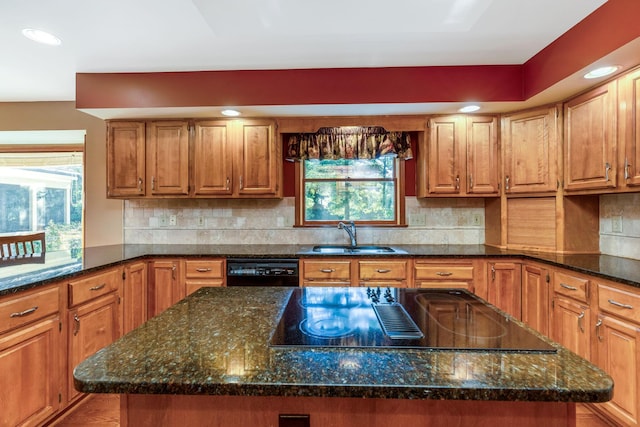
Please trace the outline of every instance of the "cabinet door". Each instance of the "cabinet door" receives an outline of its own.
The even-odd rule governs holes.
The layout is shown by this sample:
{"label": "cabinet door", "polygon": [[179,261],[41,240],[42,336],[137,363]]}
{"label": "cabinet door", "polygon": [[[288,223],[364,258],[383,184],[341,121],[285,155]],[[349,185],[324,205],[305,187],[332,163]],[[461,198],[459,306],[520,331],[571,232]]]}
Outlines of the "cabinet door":
{"label": "cabinet door", "polygon": [[467,194],[498,195],[498,153],[497,130],[497,119],[494,117],[471,116],[466,118],[467,127],[466,136],[466,184]]}
{"label": "cabinet door", "polygon": [[69,402],[81,394],[75,390],[73,383],[73,369],[86,358],[116,340],[119,335],[119,323],[118,296],[116,292],[79,306],[69,311],[68,318],[69,331],[68,336],[68,396]]}
{"label": "cabinet door", "polygon": [[619,115],[620,133],[620,141],[624,141],[624,159],[622,175],[626,186],[636,186],[640,185],[640,79],[640,70],[637,70],[622,78],[620,82],[620,94],[621,98]]}
{"label": "cabinet door", "polygon": [[488,300],[489,302],[517,319],[521,319],[521,268],[520,264],[508,262],[490,262],[488,268],[489,279],[488,290]]}
{"label": "cabinet door", "polygon": [[616,85],[614,81],[575,98],[565,103],[565,187],[566,191],[612,188],[616,187],[616,104],[617,100]]}
{"label": "cabinet door", "polygon": [[599,315],[596,325],[596,364],[611,376],[614,382],[614,388],[613,399],[606,403],[597,405],[624,426],[638,426],[640,410],[639,392],[640,382],[640,356],[638,344],[640,340],[640,328],[628,322],[621,321],[606,315]]}
{"label": "cabinet door", "polygon": [[145,122],[132,122],[109,122],[107,126],[107,197],[133,197],[145,195]]}
{"label": "cabinet door", "polygon": [[549,336],[549,285],[550,279],[548,271],[546,269],[531,265],[523,265],[522,270],[522,288],[521,292],[522,308],[522,321],[532,328],[545,335]]}
{"label": "cabinet door", "polygon": [[183,121],[149,122],[147,130],[147,145],[149,168],[150,194],[161,196],[167,195],[174,196],[187,196],[189,188],[189,127],[187,122]]}
{"label": "cabinet door", "polygon": [[61,376],[59,359],[62,352],[61,332],[59,327],[60,321],[57,316],[4,335],[0,335],[0,399],[2,410],[0,410],[0,426],[32,426],[41,425],[44,420],[56,412],[60,405],[60,384]]}
{"label": "cabinet door", "polygon": [[149,287],[148,316],[150,318],[162,312],[182,299],[185,295],[184,282],[180,279],[181,275],[180,260],[163,260],[161,261],[154,261],[149,264]]}
{"label": "cabinet door", "polygon": [[147,320],[147,264],[144,262],[136,262],[125,267],[125,279],[123,287],[122,309],[123,311],[123,335],[138,327]]}
{"label": "cabinet door", "polygon": [[505,117],[503,121],[502,135],[504,159],[504,181],[506,193],[547,192],[554,192],[557,187],[557,151],[558,147],[557,120],[557,110],[554,106],[520,113]]}
{"label": "cabinet door", "polygon": [[433,194],[459,194],[461,190],[460,156],[464,154],[463,145],[465,138],[465,125],[464,118],[459,116],[433,118],[429,120],[428,163],[428,193]]}
{"label": "cabinet door", "polygon": [[234,182],[233,177],[233,152],[232,148],[229,121],[201,121],[195,124],[194,152],[193,171],[194,187],[193,194],[197,196],[202,195],[232,195]]}
{"label": "cabinet door", "polygon": [[570,299],[556,295],[553,300],[552,304],[551,323],[551,338],[575,353],[590,361],[591,359],[590,343],[591,337],[590,326],[590,310],[588,306]]}
{"label": "cabinet door", "polygon": [[275,138],[275,123],[270,120],[253,120],[240,122],[240,149],[238,171],[238,195],[276,195],[279,189],[280,159],[278,147]]}

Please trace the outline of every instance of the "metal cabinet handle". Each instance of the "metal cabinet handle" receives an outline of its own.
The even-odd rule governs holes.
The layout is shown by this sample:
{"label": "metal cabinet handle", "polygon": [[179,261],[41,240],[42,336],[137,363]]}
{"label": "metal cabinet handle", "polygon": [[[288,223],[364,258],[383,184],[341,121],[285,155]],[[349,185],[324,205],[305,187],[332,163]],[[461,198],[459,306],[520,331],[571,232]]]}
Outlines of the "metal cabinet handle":
{"label": "metal cabinet handle", "polygon": [[175,280],[176,280],[176,272],[177,268],[175,264],[172,267],[172,279]]}
{"label": "metal cabinet handle", "polygon": [[578,319],[578,326],[581,332],[584,332],[583,321],[584,316],[585,318],[585,313],[584,311],[578,316],[577,321]]}
{"label": "metal cabinet handle", "polygon": [[92,287],[88,288],[92,291],[97,291],[103,289],[106,285],[106,283],[102,283],[102,284]]}
{"label": "metal cabinet handle", "polygon": [[472,188],[473,188],[473,176],[471,173],[469,176],[469,187]]}
{"label": "metal cabinet handle", "polygon": [[600,334],[600,328],[603,322],[602,323],[602,319],[598,319],[598,320],[595,326],[596,326],[596,334],[598,341],[603,341],[603,337]]}
{"label": "metal cabinet handle", "polygon": [[507,174],[507,176],[505,176],[505,189],[508,190],[510,189],[510,178]]}
{"label": "metal cabinet handle", "polygon": [[451,276],[454,273],[450,272],[436,272],[436,275],[443,277]]}
{"label": "metal cabinet handle", "polygon": [[154,190],[155,190],[155,176],[152,176],[151,183],[151,189]]}
{"label": "metal cabinet handle", "polygon": [[73,318],[74,322],[74,326],[73,335],[75,336],[79,333],[80,329],[80,320],[77,314],[78,313],[76,313]]}
{"label": "metal cabinet handle", "polygon": [[203,273],[206,272],[210,272],[211,270],[211,268],[197,268],[196,271],[199,272]]}
{"label": "metal cabinet handle", "polygon": [[565,289],[573,291],[577,291],[579,289],[576,287],[572,286],[562,283],[560,283],[560,286]]}
{"label": "metal cabinet handle", "polygon": [[392,271],[389,269],[377,269],[376,271],[379,273],[388,273]]}
{"label": "metal cabinet handle", "polygon": [[228,176],[226,179],[226,190],[229,190],[230,186],[230,179]]}
{"label": "metal cabinet handle", "polygon": [[140,176],[138,179],[138,191],[140,191],[140,192],[144,189],[142,188],[143,186],[143,180]]}
{"label": "metal cabinet handle", "polygon": [[455,182],[455,189],[458,190],[460,189],[460,179],[459,175],[456,175]]}
{"label": "metal cabinet handle", "polygon": [[608,299],[608,303],[621,308],[629,309],[633,309],[633,306],[631,305],[626,304],[618,302],[612,299]]}
{"label": "metal cabinet handle", "polygon": [[320,272],[326,273],[330,273],[335,272],[335,269],[320,269]]}
{"label": "metal cabinet handle", "polygon": [[239,180],[239,187],[241,191],[243,188],[243,175],[240,175]]}
{"label": "metal cabinet handle", "polygon": [[492,265],[491,268],[491,273],[492,281],[495,281],[496,275],[496,270],[494,265]]}
{"label": "metal cabinet handle", "polygon": [[628,160],[629,159],[625,157],[624,172],[624,179],[627,180],[630,178],[630,170],[631,164],[629,164]]}
{"label": "metal cabinet handle", "polygon": [[609,175],[610,169],[611,171],[611,166],[609,162],[605,163],[605,180],[608,182],[610,180]]}
{"label": "metal cabinet handle", "polygon": [[33,313],[38,309],[38,306],[34,306],[21,312],[17,312],[11,313],[9,317],[12,318],[19,317],[23,317]]}

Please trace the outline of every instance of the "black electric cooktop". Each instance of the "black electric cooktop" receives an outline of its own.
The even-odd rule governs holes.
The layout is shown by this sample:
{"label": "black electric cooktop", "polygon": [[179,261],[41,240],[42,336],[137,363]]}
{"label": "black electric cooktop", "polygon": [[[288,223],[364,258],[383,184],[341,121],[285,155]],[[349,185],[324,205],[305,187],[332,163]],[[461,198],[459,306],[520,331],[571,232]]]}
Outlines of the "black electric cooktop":
{"label": "black electric cooktop", "polygon": [[361,288],[307,288],[294,289],[271,340],[271,346],[354,347],[391,347],[454,350],[480,350],[554,352],[555,348],[472,294],[463,290],[441,289]]}

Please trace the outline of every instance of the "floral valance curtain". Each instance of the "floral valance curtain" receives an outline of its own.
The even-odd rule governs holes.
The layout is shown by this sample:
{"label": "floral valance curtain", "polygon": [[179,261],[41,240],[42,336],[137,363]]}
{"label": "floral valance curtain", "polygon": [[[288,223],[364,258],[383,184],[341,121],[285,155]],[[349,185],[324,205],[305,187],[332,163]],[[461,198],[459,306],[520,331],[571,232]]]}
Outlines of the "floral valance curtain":
{"label": "floral valance curtain", "polygon": [[288,143],[287,160],[296,161],[315,159],[319,160],[326,159],[372,159],[384,156],[393,156],[403,160],[412,159],[412,153],[409,132],[387,132],[383,127],[338,127],[336,128],[321,128],[315,133],[302,133],[290,136]]}

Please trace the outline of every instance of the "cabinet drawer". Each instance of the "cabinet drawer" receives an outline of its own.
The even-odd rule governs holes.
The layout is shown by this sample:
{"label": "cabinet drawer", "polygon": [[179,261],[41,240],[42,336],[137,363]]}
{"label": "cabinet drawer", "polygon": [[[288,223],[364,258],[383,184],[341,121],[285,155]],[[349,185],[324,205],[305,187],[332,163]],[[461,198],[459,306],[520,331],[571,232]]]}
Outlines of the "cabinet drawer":
{"label": "cabinet drawer", "polygon": [[598,305],[600,310],[606,312],[614,314],[624,319],[640,323],[640,295],[637,293],[616,288],[601,284],[598,284]]}
{"label": "cabinet drawer", "polygon": [[4,332],[56,313],[59,311],[59,287],[56,286],[28,293],[24,295],[12,296],[0,300],[0,334]]}
{"label": "cabinet drawer", "polygon": [[351,278],[351,261],[347,260],[305,260],[301,262],[303,279],[312,281],[316,280],[329,281],[345,281],[350,282]]}
{"label": "cabinet drawer", "polygon": [[359,261],[359,277],[361,281],[392,280],[407,280],[407,270],[408,260],[395,260],[391,261],[387,260],[370,261]]}
{"label": "cabinet drawer", "polygon": [[470,264],[429,264],[415,263],[415,280],[473,280],[473,266]]}
{"label": "cabinet drawer", "polygon": [[187,278],[199,279],[202,278],[224,278],[224,259],[219,259],[217,260],[187,260],[186,263],[185,273]]}
{"label": "cabinet drawer", "polygon": [[561,272],[554,272],[553,288],[554,292],[560,294],[573,298],[573,299],[587,303],[588,295],[589,280],[585,278],[579,277]]}
{"label": "cabinet drawer", "polygon": [[94,275],[69,282],[69,306],[71,307],[109,293],[118,289],[118,285],[122,280],[122,271],[119,269],[113,269],[105,272]]}

